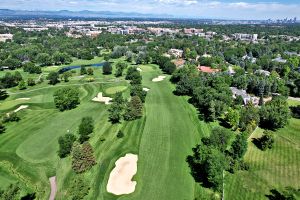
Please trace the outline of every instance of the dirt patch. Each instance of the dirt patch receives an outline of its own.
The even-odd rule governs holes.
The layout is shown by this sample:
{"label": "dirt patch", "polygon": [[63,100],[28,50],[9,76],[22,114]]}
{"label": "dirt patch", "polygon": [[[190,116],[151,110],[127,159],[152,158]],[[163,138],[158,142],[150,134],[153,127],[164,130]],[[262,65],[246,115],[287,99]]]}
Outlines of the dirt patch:
{"label": "dirt patch", "polygon": [[55,200],[55,197],[57,192],[56,177],[56,176],[49,178],[51,188],[50,197],[49,195],[49,200]]}
{"label": "dirt patch", "polygon": [[15,113],[20,111],[21,110],[25,109],[29,107],[28,105],[21,105],[20,107],[13,111],[15,112]]}
{"label": "dirt patch", "polygon": [[162,81],[167,77],[165,76],[158,76],[158,77],[153,79],[152,81],[154,82],[158,82]]}
{"label": "dirt patch", "polygon": [[116,195],[120,195],[134,193],[137,182],[136,181],[132,181],[133,176],[136,174],[137,170],[137,166],[138,156],[133,154],[126,154],[125,157],[122,157],[118,159],[115,163],[115,168],[111,171],[108,182],[107,187],[107,191]]}
{"label": "dirt patch", "polygon": [[106,105],[111,103],[112,98],[108,97],[104,97],[102,92],[98,94],[97,97],[93,98],[92,100],[96,102],[99,102],[107,104]]}

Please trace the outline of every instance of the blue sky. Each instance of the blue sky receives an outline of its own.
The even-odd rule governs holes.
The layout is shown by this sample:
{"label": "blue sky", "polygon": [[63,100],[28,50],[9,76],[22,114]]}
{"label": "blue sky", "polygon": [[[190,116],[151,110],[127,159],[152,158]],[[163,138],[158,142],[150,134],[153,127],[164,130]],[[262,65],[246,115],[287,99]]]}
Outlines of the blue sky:
{"label": "blue sky", "polygon": [[82,10],[105,11],[112,11],[133,12],[157,14],[167,14],[180,17],[218,18],[235,19],[266,19],[270,18],[275,19],[288,17],[289,18],[295,17],[300,18],[300,0],[222,0],[0,0],[0,8],[31,10],[71,10],[75,11]]}

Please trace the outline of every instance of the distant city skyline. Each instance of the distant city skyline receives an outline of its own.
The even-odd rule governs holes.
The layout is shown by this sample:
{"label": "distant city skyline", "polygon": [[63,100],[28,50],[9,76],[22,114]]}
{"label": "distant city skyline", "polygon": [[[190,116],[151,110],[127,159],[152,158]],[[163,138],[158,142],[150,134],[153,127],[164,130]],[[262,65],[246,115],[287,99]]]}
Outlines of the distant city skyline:
{"label": "distant city skyline", "polygon": [[224,19],[278,19],[300,17],[300,0],[261,0],[263,1],[255,0],[193,0],[124,0],[120,1],[116,0],[0,0],[0,9],[29,10],[43,10],[47,11],[62,10],[78,11],[82,10],[99,11],[126,12],[133,12],[147,14],[162,14],[171,15],[175,17],[207,18]]}

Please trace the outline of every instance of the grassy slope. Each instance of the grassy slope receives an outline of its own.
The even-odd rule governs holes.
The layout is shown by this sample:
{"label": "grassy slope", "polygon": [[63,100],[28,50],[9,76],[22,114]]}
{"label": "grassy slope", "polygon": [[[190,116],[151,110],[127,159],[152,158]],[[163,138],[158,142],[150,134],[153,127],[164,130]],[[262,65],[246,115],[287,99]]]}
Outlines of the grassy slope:
{"label": "grassy slope", "polygon": [[[248,171],[239,172],[234,175],[227,174],[226,179],[226,199],[250,199],[248,200],[266,199],[265,195],[268,194],[271,189],[277,188],[283,189],[284,187],[291,186],[295,188],[300,188],[300,182],[299,180],[300,174],[299,168],[300,164],[300,134],[300,119],[291,119],[290,124],[286,127],[277,131],[276,133],[275,144],[273,148],[264,152],[260,150],[249,140],[248,150],[245,156],[245,161],[250,164],[250,170]],[[259,129],[251,136],[257,138],[261,136],[263,130]]]}

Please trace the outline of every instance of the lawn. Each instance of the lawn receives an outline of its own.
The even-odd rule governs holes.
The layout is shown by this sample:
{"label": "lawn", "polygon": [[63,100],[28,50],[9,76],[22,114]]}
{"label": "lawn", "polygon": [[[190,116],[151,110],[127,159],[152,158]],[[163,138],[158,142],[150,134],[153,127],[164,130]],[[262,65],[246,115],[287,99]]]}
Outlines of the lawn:
{"label": "lawn", "polygon": [[[225,199],[247,199],[251,200],[266,199],[265,195],[270,194],[270,189],[283,189],[289,186],[296,188],[300,188],[300,180],[299,182],[300,173],[299,169],[300,163],[300,134],[300,119],[291,119],[288,126],[275,132],[275,142],[274,146],[271,150],[263,151],[259,150],[252,142],[249,138],[249,143],[248,150],[245,156],[245,160],[250,166],[249,171],[241,171],[234,175],[227,173],[225,181]],[[264,130],[258,128],[252,136],[252,138],[259,138]]]}

